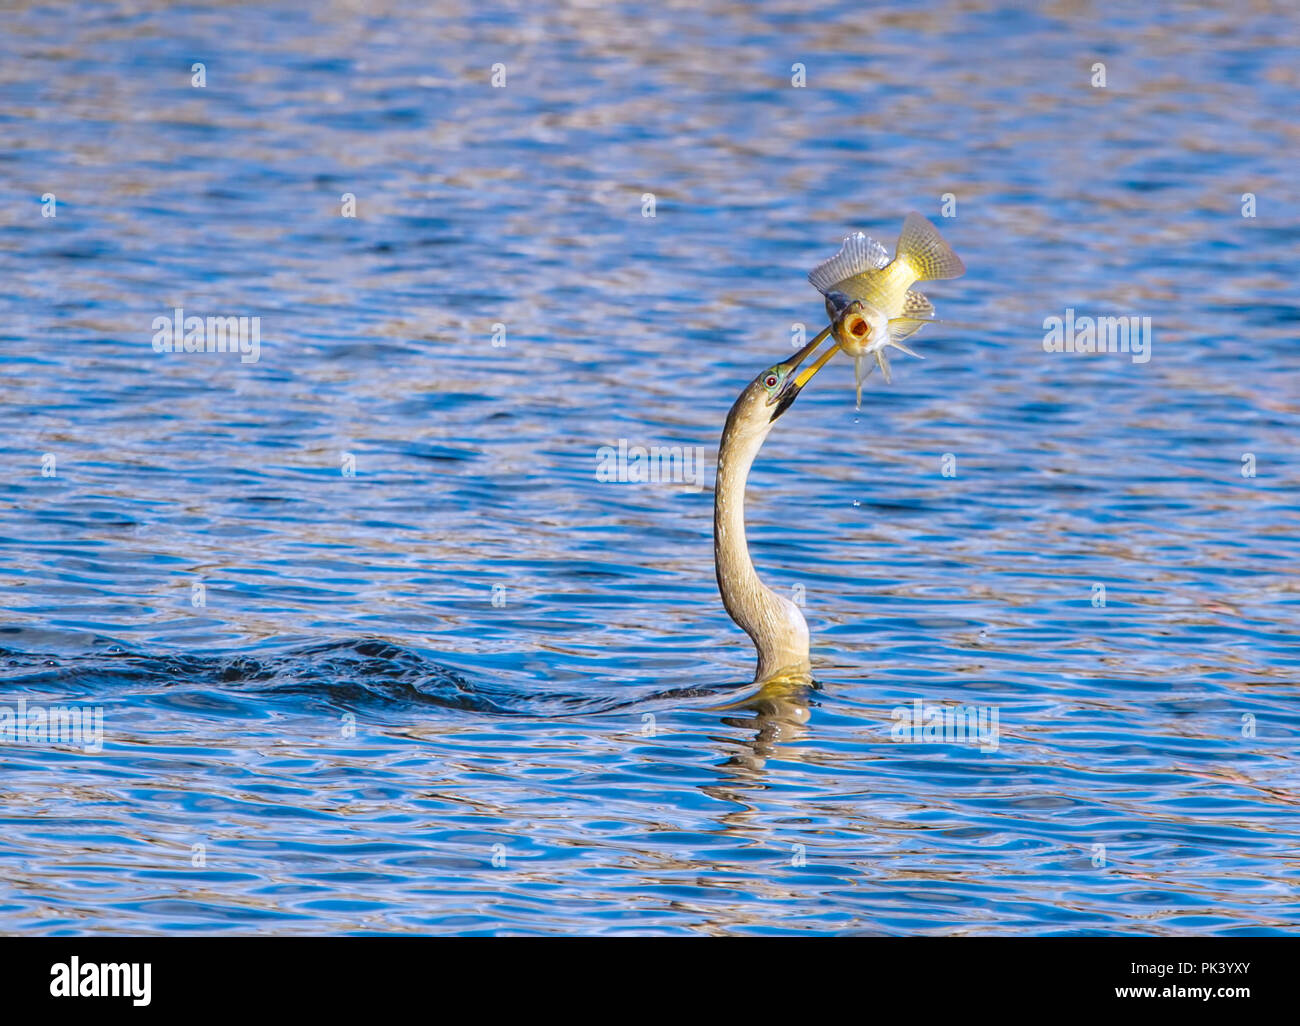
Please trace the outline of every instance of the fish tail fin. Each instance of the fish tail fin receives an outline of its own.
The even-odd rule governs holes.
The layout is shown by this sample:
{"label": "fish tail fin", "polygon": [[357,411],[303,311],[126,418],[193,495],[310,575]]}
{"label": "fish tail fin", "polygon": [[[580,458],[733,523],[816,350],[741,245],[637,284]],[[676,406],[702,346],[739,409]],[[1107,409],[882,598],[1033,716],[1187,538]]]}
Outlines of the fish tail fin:
{"label": "fish tail fin", "polygon": [[918,212],[913,211],[907,215],[897,244],[896,257],[906,259],[919,281],[956,278],[965,273],[965,265],[941,236],[935,225]]}

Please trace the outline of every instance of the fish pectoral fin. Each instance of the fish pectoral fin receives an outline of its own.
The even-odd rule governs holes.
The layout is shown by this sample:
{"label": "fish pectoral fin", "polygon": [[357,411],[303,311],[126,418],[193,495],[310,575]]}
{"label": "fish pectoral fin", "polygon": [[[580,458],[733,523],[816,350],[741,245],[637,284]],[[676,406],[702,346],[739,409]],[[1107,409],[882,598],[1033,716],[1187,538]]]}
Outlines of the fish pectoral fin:
{"label": "fish pectoral fin", "polygon": [[860,232],[845,237],[839,253],[818,265],[808,276],[809,281],[824,295],[833,290],[836,285],[862,274],[879,270],[890,262],[889,254],[883,245]]}
{"label": "fish pectoral fin", "polygon": [[913,211],[907,214],[896,248],[896,259],[905,259],[918,280],[933,280],[954,278],[966,273],[964,264],[940,234],[936,226],[918,212]]}
{"label": "fish pectoral fin", "polygon": [[924,357],[894,339],[890,339],[886,344],[918,359],[924,359]]}
{"label": "fish pectoral fin", "polygon": [[933,319],[927,318],[904,317],[891,318],[888,325],[889,333],[889,342],[896,345],[903,339],[908,338],[927,323],[934,323]]}
{"label": "fish pectoral fin", "polygon": [[881,370],[886,384],[892,384],[892,379],[889,362],[882,349],[876,351],[875,355],[877,363]]}

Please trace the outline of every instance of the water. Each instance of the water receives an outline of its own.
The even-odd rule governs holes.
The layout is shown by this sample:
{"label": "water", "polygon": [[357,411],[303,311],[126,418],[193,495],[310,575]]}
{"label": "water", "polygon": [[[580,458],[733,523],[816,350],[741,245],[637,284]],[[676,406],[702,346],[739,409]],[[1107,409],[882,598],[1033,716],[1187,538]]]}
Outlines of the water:
{"label": "water", "polygon": [[[104,744],[0,744],[0,930],[29,933],[1272,933],[1300,925],[1297,434],[1296,23],[1284,7],[1054,3],[1035,13],[973,5],[739,5],[463,5],[185,6],[148,3],[9,11],[0,45],[0,547],[2,703],[102,707]],[[779,423],[752,474],[748,516],[757,565],[773,588],[805,595],[817,687],[751,703],[752,651],[717,602],[711,562],[711,485],[598,483],[597,449],[614,444],[714,447],[738,389],[823,320],[805,273],[857,228],[889,241],[912,207],[936,219],[970,271],[926,290],[950,325],[924,330],[854,414],[850,361],[828,367]],[[153,320],[175,309],[261,318],[260,358],[153,352]],[[1066,312],[1152,318],[1151,359],[1043,352],[1044,323]],[[995,709],[998,746],[894,742],[892,711],[915,702]]]}

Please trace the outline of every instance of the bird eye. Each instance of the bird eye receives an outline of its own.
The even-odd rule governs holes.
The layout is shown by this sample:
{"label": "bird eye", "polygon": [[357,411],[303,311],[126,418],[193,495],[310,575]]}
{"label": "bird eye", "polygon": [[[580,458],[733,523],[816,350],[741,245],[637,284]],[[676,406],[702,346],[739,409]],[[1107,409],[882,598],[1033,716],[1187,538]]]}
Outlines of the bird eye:
{"label": "bird eye", "polygon": [[779,380],[776,374],[769,374],[764,381],[764,385],[769,389],[774,388],[778,383]]}

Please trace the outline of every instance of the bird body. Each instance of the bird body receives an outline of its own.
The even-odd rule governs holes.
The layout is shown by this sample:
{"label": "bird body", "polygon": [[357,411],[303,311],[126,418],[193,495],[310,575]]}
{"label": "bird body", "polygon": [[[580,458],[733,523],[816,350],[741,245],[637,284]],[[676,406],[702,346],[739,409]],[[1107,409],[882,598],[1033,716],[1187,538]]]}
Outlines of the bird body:
{"label": "bird body", "polygon": [[809,668],[809,632],[803,615],[793,602],[769,589],[759,578],[750,557],[745,528],[745,486],[751,466],[774,421],[756,429],[746,426],[743,393],[730,413],[718,453],[714,519],[715,567],[720,593],[728,614],[751,638],[759,654],[755,680],[766,680],[786,672],[807,672]]}
{"label": "bird body", "polygon": [[715,568],[720,593],[729,616],[749,635],[757,650],[756,682],[809,671],[809,634],[805,619],[795,603],[771,590],[759,578],[749,554],[744,518],[746,481],[754,460],[777,419],[791,405],[803,386],[828,360],[835,346],[800,374],[796,369],[830,334],[829,326],[787,361],[775,365],[756,377],[741,393],[729,412],[719,446],[715,492],[714,529]]}

